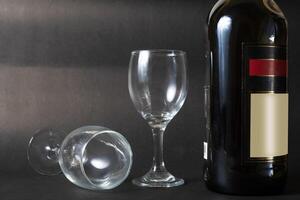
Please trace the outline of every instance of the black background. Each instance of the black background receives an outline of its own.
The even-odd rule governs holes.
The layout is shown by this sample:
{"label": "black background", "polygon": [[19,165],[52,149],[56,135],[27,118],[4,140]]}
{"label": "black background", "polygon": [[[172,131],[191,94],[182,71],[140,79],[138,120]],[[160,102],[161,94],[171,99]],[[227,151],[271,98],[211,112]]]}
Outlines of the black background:
{"label": "black background", "polygon": [[[240,197],[226,196],[213,193],[206,190],[201,180],[202,170],[202,139],[204,134],[203,103],[203,89],[205,65],[205,19],[215,1],[203,0],[79,0],[0,0],[0,173],[0,199],[152,199],[239,199]],[[165,158],[168,169],[174,174],[187,180],[187,185],[166,190],[158,189],[142,189],[131,185],[129,180],[116,190],[101,193],[82,190],[68,182],[62,175],[57,177],[46,177],[38,175],[28,166],[26,155],[27,144],[30,138],[37,129],[50,127],[67,132],[84,125],[102,125],[122,133],[131,144],[134,154],[134,163],[129,179],[143,174],[149,169],[152,159],[152,139],[150,128],[136,111],[129,97],[127,86],[127,71],[130,52],[136,49],[152,49],[154,48],[180,49],[187,52],[189,64],[189,94],[184,106],[168,127],[165,136]],[[300,199],[300,187],[297,183],[300,178],[299,146],[300,140],[297,115],[300,111],[298,103],[300,96],[296,91],[299,84],[300,62],[298,56],[300,41],[299,33],[300,21],[299,13],[300,2],[295,0],[276,0],[289,20],[289,65],[290,111],[289,156],[290,176],[287,194],[269,199]]]}

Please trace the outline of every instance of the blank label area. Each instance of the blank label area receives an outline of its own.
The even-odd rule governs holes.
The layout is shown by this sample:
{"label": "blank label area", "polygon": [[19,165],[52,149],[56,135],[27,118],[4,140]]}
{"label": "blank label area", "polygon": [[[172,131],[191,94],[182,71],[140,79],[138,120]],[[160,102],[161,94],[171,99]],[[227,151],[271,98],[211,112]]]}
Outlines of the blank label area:
{"label": "blank label area", "polygon": [[279,94],[267,93],[265,94],[251,94],[251,104],[250,139],[250,158],[265,158],[286,155],[288,154],[288,94]]}

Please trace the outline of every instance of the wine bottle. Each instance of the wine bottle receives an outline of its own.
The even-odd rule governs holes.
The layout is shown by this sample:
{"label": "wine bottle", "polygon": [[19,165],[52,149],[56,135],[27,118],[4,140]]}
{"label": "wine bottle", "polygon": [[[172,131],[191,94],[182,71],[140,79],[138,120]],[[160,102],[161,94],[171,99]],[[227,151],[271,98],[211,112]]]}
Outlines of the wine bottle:
{"label": "wine bottle", "polygon": [[207,110],[206,114],[207,120],[207,136],[204,142],[204,179],[208,188],[217,192],[233,194],[270,194],[283,192],[286,183],[287,173],[288,139],[288,94],[287,39],[287,22],[281,10],[273,0],[219,0],[210,12],[207,23],[210,65],[209,76],[210,76],[209,85],[205,87],[206,92]]}

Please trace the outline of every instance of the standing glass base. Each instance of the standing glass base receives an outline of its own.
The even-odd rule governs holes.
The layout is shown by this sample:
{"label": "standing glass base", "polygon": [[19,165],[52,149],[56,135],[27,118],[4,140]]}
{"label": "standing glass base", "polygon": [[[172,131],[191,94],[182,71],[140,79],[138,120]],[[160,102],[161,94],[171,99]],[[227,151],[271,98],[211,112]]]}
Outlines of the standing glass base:
{"label": "standing glass base", "polygon": [[164,188],[179,186],[184,184],[184,180],[179,178],[174,177],[173,175],[166,171],[164,172],[159,172],[149,171],[148,173],[143,176],[132,180],[132,183],[138,186],[145,187],[166,187]]}

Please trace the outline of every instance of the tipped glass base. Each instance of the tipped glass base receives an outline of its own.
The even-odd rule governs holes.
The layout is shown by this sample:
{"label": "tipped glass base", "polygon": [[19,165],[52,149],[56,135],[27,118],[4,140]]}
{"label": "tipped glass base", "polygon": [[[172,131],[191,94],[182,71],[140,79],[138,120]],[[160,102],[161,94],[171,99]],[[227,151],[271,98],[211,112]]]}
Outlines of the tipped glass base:
{"label": "tipped glass base", "polygon": [[43,129],[37,131],[32,137],[29,142],[27,152],[27,156],[29,163],[34,170],[40,174],[45,175],[51,176],[53,175],[57,175],[61,173],[61,169],[58,162],[58,154],[61,144],[64,139],[66,134],[62,132],[49,128]]}
{"label": "tipped glass base", "polygon": [[184,180],[179,178],[174,177],[173,175],[168,172],[155,172],[151,171],[149,172],[143,176],[132,180],[132,183],[135,185],[143,187],[158,187],[167,188],[172,187],[179,186],[184,184]]}

